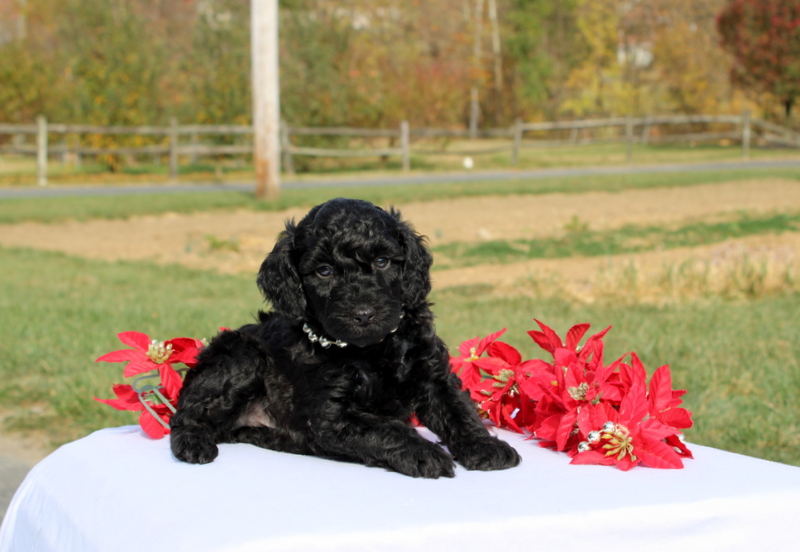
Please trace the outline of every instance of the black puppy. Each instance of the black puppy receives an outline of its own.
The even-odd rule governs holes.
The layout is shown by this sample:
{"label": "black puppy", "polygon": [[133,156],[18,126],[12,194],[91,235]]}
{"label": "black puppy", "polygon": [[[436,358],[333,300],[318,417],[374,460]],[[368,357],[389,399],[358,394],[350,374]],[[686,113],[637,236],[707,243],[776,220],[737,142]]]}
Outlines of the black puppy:
{"label": "black puppy", "polygon": [[[453,458],[468,469],[481,470],[507,469],[521,461],[515,449],[490,435],[480,419],[476,407],[450,370],[446,345],[436,336],[429,302],[431,257],[422,238],[392,210],[387,212],[363,200],[335,199],[313,208],[297,226],[292,220],[262,265],[256,281],[275,311],[259,314],[259,322],[219,334],[200,354],[198,363],[187,375],[171,425],[171,448],[176,458],[193,463],[209,463],[218,455],[217,443],[249,443],[270,449],[364,463],[369,466],[381,466],[413,477],[453,477]],[[419,435],[409,422],[413,415],[439,437],[450,453]]]}

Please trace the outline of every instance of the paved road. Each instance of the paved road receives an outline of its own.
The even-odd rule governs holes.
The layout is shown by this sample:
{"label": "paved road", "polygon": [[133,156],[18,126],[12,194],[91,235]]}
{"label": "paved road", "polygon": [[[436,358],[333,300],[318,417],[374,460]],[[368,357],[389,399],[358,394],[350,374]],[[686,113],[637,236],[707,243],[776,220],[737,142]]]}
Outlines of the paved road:
{"label": "paved road", "polygon": [[[311,180],[305,181],[287,181],[280,184],[283,189],[301,189],[335,187],[351,187],[414,184],[489,181],[498,181],[603,175],[645,174],[691,172],[715,172],[745,169],[759,169],[800,168],[800,158],[793,160],[734,161],[723,162],[600,167],[543,169],[518,171],[483,171],[437,174],[425,174],[376,178]],[[208,183],[165,185],[66,186],[25,188],[0,188],[0,199],[14,198],[80,196],[131,195],[220,191],[230,191],[253,192],[253,182],[223,183]]]}

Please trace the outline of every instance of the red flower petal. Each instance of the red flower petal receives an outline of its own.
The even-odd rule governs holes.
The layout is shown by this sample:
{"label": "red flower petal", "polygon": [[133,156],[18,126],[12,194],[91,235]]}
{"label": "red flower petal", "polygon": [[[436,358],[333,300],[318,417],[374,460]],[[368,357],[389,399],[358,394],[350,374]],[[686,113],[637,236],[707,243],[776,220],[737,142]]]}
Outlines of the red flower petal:
{"label": "red flower petal", "polygon": [[673,450],[677,449],[676,452],[679,456],[681,456],[693,459],[693,455],[684,442],[683,443],[677,435],[666,438],[667,445],[673,447]]}
{"label": "red flower petal", "polygon": [[563,344],[560,338],[554,330],[540,321],[536,319],[533,320],[537,323],[544,334],[550,341],[554,348],[563,347]]}
{"label": "red flower petal", "polygon": [[[165,427],[160,423],[145,409],[140,416],[139,421],[140,425],[147,435],[154,439],[158,439],[162,438],[169,433],[169,429]],[[169,420],[169,417],[164,415],[159,417],[167,424]]]}
{"label": "red flower petal", "polygon": [[562,451],[566,450],[568,441],[574,429],[578,414],[576,410],[570,410],[563,415],[560,420],[556,435],[557,449]]}
{"label": "red flower petal", "polygon": [[480,341],[480,337],[476,337],[472,339],[466,340],[459,345],[457,349],[462,354],[459,356],[468,357],[471,355],[471,349],[475,348],[477,353],[477,345]]}
{"label": "red flower petal", "polygon": [[476,352],[479,357],[482,354],[490,344],[500,337],[506,330],[506,328],[504,328],[487,336],[479,341],[476,347]]}
{"label": "red flower petal", "polygon": [[188,338],[176,338],[165,342],[173,345],[173,352],[170,356],[170,362],[181,362],[187,366],[192,367],[196,364],[198,355],[200,350],[196,344],[196,340]]}
{"label": "red flower petal", "polygon": [[610,326],[600,332],[589,337],[580,353],[579,358],[582,361],[586,361],[591,354],[602,357],[602,352],[603,348],[602,339],[611,328]]}
{"label": "red flower petal", "polygon": [[161,365],[154,362],[145,356],[133,360],[126,365],[123,371],[123,377],[131,377],[140,374],[152,371],[157,370]]}
{"label": "red flower petal", "polygon": [[131,331],[118,333],[118,338],[125,344],[144,352],[148,350],[151,340],[148,335],[141,332]]}
{"label": "red flower petal", "polygon": [[117,384],[112,387],[113,392],[117,395],[118,399],[102,399],[95,397],[95,400],[106,404],[118,410],[125,411],[125,410],[136,411],[141,410],[144,408],[137,394],[133,389],[131,385]]}
{"label": "red flower petal", "polygon": [[669,407],[672,400],[672,387],[671,376],[669,367],[665,365],[658,368],[653,374],[650,381],[648,401],[650,405],[651,414],[655,415]]}
{"label": "red flower petal", "polygon": [[518,433],[523,433],[523,431],[516,422],[515,418],[512,415],[517,408],[517,405],[512,403],[502,405],[501,412],[502,417],[505,426],[514,431]]}
{"label": "red flower petal", "polygon": [[576,356],[575,352],[566,348],[557,348],[553,353],[555,364],[557,366],[568,366],[578,361],[577,354]]}
{"label": "red flower petal", "polygon": [[535,435],[536,437],[544,440],[556,442],[556,436],[561,417],[561,414],[556,414],[542,419],[535,431]]}
{"label": "red flower petal", "polygon": [[645,398],[645,393],[642,386],[638,385],[634,385],[628,391],[621,401],[619,413],[619,423],[631,430],[648,414],[648,405]]}
{"label": "red flower petal", "polygon": [[661,441],[651,441],[636,447],[635,453],[640,460],[649,467],[663,469],[678,469],[683,468],[683,463],[680,457],[672,447]]}
{"label": "red flower petal", "polygon": [[677,434],[678,430],[675,428],[664,424],[653,418],[648,418],[639,425],[643,436],[649,441],[658,441]]}
{"label": "red flower petal", "polygon": [[499,358],[491,357],[484,357],[472,361],[472,364],[490,375],[498,375],[501,370],[510,368],[509,367],[508,363]]}
{"label": "red flower petal", "polygon": [[499,358],[503,360],[511,366],[515,366],[521,363],[522,359],[521,355],[517,349],[512,346],[500,341],[495,341],[490,344],[487,350],[489,355],[492,357]]}
{"label": "red flower petal", "polygon": [[177,400],[183,381],[179,373],[174,370],[170,365],[163,365],[159,368],[159,372],[163,388],[161,391],[168,400]]}
{"label": "red flower petal", "polygon": [[570,464],[581,465],[592,465],[596,464],[605,465],[613,465],[614,461],[612,458],[605,456],[605,454],[599,451],[593,450],[583,452],[579,453],[572,458]]}
{"label": "red flower petal", "polygon": [[693,426],[693,421],[691,418],[691,412],[684,408],[673,408],[659,413],[658,418],[664,423],[675,428],[682,429],[686,429]]}
{"label": "red flower petal", "polygon": [[590,324],[584,323],[573,326],[567,333],[566,338],[565,348],[569,349],[574,351],[586,332],[590,328]]}
{"label": "red flower petal", "polygon": [[134,349],[122,349],[124,350],[119,350],[108,353],[97,358],[95,362],[121,362],[133,360],[142,356],[142,352]]}

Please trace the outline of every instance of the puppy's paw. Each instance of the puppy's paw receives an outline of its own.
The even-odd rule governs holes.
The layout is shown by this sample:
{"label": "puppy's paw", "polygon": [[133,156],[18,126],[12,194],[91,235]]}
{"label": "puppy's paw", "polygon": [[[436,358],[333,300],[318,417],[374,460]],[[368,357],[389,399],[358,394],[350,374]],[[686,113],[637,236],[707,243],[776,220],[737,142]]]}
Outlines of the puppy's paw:
{"label": "puppy's paw", "polygon": [[439,446],[433,443],[426,442],[421,444],[415,443],[399,451],[388,460],[389,465],[394,471],[413,477],[431,478],[448,477],[454,477],[454,459]]}
{"label": "puppy's paw", "polygon": [[506,469],[514,467],[520,463],[521,459],[516,450],[505,442],[493,437],[486,437],[477,440],[455,444],[450,447],[457,461],[469,470],[481,470],[485,471]]}
{"label": "puppy's paw", "polygon": [[177,434],[174,431],[171,436],[171,448],[174,456],[180,460],[188,463],[197,464],[206,464],[212,462],[218,455],[218,448],[215,443],[206,436],[198,433],[188,432],[181,432]]}

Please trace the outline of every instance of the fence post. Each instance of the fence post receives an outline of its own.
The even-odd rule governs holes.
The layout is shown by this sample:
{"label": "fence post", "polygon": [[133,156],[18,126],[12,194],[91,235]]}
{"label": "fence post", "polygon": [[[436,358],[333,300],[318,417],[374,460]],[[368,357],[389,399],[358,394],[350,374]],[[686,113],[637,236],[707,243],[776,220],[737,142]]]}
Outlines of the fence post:
{"label": "fence post", "polygon": [[626,117],[625,124],[626,148],[626,161],[629,162],[632,160],[633,152],[633,122],[632,117],[629,113]]}
{"label": "fence post", "polygon": [[39,115],[36,120],[37,126],[36,145],[37,143],[37,182],[39,186],[47,186],[48,143],[48,138],[47,121],[44,115]]}
{"label": "fence post", "polygon": [[651,129],[652,124],[651,123],[652,115],[648,114],[641,134],[640,141],[641,144],[645,145],[649,144],[649,137]]}
{"label": "fence post", "polygon": [[[193,132],[190,137],[190,142],[193,148],[199,145],[199,136],[197,132]],[[199,156],[196,149],[193,149],[190,158],[190,165],[196,165],[199,160]]]}
{"label": "fence post", "polygon": [[283,168],[288,174],[293,175],[295,174],[295,169],[293,163],[293,159],[291,150],[290,133],[290,129],[285,120],[281,120],[280,125],[280,146],[282,151],[283,163]]}
{"label": "fence post", "polygon": [[572,146],[573,145],[577,143],[578,133],[578,129],[577,127],[573,127],[570,129],[569,142]]}
{"label": "fence post", "polygon": [[522,135],[522,122],[520,118],[516,118],[514,124],[512,128],[513,138],[512,163],[514,165],[518,165],[519,159],[519,151],[521,147]]}
{"label": "fence post", "polygon": [[751,125],[749,109],[742,112],[742,151],[742,156],[744,160],[748,160],[750,156]]}
{"label": "fence post", "polygon": [[177,118],[171,116],[170,120],[169,135],[169,174],[171,179],[175,180],[178,176],[178,141],[179,135]]}
{"label": "fence post", "polygon": [[410,169],[410,134],[408,121],[405,120],[400,123],[400,132],[402,156],[402,168],[404,172],[408,172]]}
{"label": "fence post", "polygon": [[469,138],[473,140],[477,138],[478,128],[478,121],[480,113],[477,88],[472,87],[471,91],[470,108],[469,134]]}

